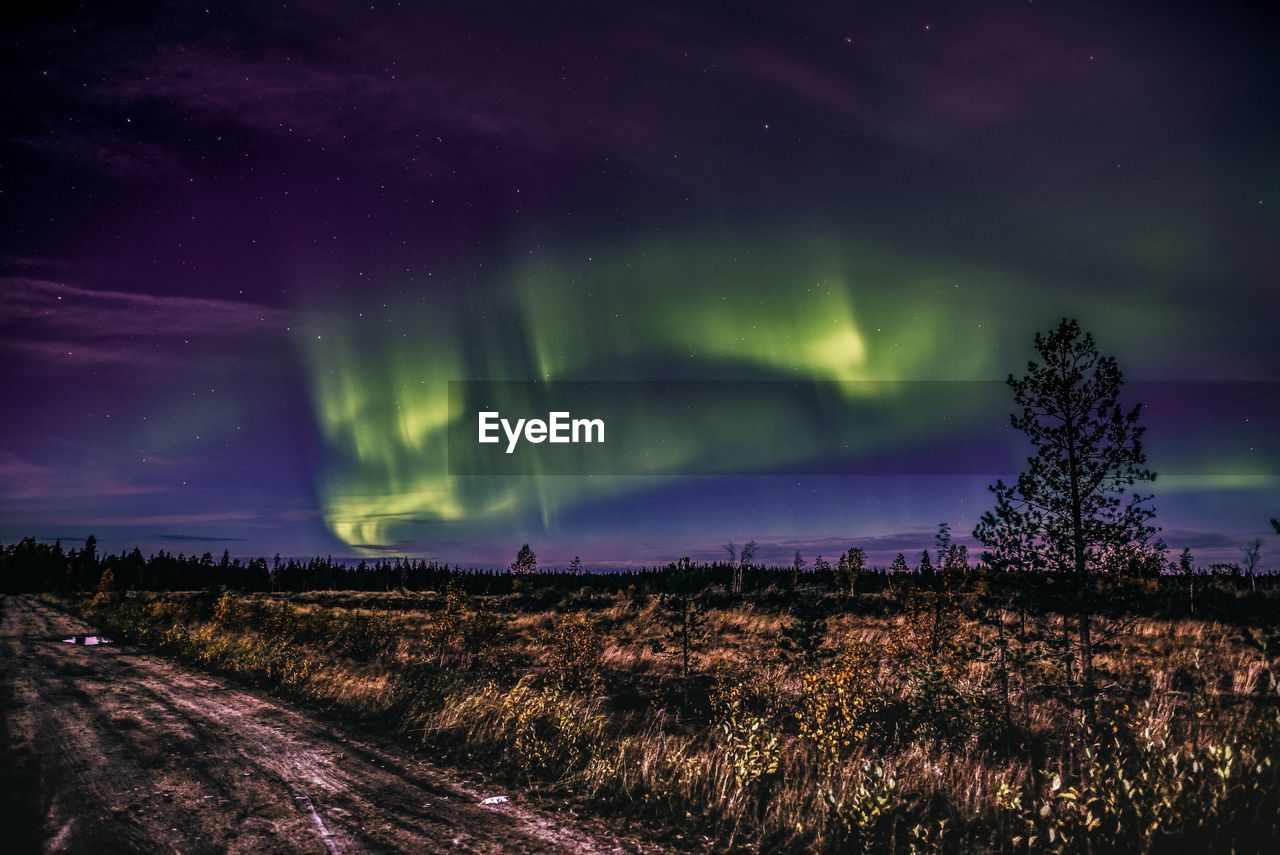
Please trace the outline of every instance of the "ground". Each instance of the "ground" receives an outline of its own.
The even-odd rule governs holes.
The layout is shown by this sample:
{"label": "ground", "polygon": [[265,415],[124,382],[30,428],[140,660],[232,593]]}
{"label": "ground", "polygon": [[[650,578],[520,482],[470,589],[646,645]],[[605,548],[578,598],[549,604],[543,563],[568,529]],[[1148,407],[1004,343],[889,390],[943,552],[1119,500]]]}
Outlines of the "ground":
{"label": "ground", "polygon": [[[643,851],[639,841],[625,840],[586,820],[526,803],[508,790],[487,789],[419,758],[407,758],[383,747],[374,738],[347,732],[255,692],[121,645],[88,647],[64,643],[62,638],[93,631],[77,620],[32,600],[9,596],[0,603],[0,692],[4,713],[4,772],[6,849],[97,853],[135,851],[209,852],[494,851],[591,853]],[[483,799],[501,793],[511,799],[487,806]]]}

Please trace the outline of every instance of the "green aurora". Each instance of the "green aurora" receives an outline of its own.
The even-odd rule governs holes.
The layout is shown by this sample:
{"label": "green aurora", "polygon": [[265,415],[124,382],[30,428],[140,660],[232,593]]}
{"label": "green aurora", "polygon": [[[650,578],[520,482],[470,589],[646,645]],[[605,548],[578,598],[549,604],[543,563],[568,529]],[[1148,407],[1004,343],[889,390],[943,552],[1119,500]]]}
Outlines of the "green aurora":
{"label": "green aurora", "polygon": [[[628,402],[625,421],[640,426],[647,469],[642,475],[561,475],[550,462],[530,475],[457,475],[449,470],[450,380],[776,380],[846,384],[823,404],[852,413],[860,395],[892,395],[918,380],[998,380],[1020,361],[1023,342],[992,337],[991,309],[1026,302],[1017,273],[907,257],[850,241],[822,240],[783,246],[692,237],[682,240],[594,246],[570,256],[538,255],[454,296],[390,304],[385,317],[373,319],[334,309],[315,318],[316,334],[303,337],[317,420],[329,449],[319,483],[326,526],[351,547],[378,547],[421,539],[444,525],[472,531],[553,529],[564,510],[613,497],[669,486],[693,465],[717,450],[716,426],[655,420],[642,395]],[[830,450],[831,438],[813,434],[799,413],[782,407],[737,413],[727,420],[756,466],[811,461]],[[848,432],[839,442],[852,453],[869,453],[904,439],[945,438],[988,414],[962,405],[938,415]],[[1257,479],[1203,476],[1202,487],[1257,486]],[[1098,330],[1104,341],[1120,337],[1124,314]],[[491,402],[511,412],[536,412],[530,400]],[[1057,300],[1043,298],[1030,314],[1053,318]]]}

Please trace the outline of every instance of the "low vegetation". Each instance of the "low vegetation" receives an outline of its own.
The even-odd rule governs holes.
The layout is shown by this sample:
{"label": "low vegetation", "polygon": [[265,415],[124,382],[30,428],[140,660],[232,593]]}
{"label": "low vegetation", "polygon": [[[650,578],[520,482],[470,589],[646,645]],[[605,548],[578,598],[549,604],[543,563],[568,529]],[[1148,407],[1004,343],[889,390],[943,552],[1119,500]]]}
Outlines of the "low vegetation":
{"label": "low vegetation", "polygon": [[565,576],[528,574],[515,594],[469,595],[465,575],[435,591],[282,595],[225,592],[50,595],[129,640],[397,734],[407,746],[496,776],[527,791],[587,802],[599,811],[643,820],[675,846],[783,851],[1163,851],[1182,844],[1213,852],[1261,851],[1280,834],[1280,675],[1279,590],[1235,576],[1200,576],[1196,617],[1189,614],[1186,580],[1176,575],[1111,581],[1111,610],[1095,616],[1093,722],[1083,708],[1076,637],[1055,603],[1060,581],[966,567],[895,575],[863,569],[856,600],[838,576],[748,567],[741,597],[730,594],[734,576],[726,567],[680,563],[609,593],[565,589]]}

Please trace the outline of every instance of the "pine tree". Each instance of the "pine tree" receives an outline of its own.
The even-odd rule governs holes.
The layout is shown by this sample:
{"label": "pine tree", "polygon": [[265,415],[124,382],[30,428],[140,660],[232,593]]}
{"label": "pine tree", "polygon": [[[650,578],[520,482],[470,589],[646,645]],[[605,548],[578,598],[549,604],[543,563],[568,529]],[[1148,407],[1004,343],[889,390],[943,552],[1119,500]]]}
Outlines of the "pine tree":
{"label": "pine tree", "polygon": [[935,542],[937,554],[937,558],[936,563],[939,568],[944,568],[951,550],[951,535],[950,524],[947,522],[942,522],[938,524],[935,536]]}
{"label": "pine tree", "polygon": [[973,534],[986,547],[982,559],[997,569],[1062,573],[1075,576],[1072,596],[1077,623],[1082,702],[1087,720],[1092,720],[1094,681],[1091,576],[1112,569],[1113,558],[1127,550],[1163,550],[1163,543],[1149,543],[1157,530],[1150,524],[1155,512],[1148,504],[1150,497],[1126,491],[1136,483],[1155,479],[1146,465],[1139,405],[1127,410],[1118,402],[1124,380],[1114,358],[1099,355],[1092,336],[1082,333],[1076,321],[1066,319],[1048,336],[1036,334],[1034,346],[1040,361],[1031,361],[1023,379],[1008,378],[1019,411],[1011,416],[1012,426],[1027,435],[1035,452],[1013,486],[1000,481],[991,487],[997,506],[985,514]]}
{"label": "pine tree", "polygon": [[931,580],[934,573],[934,569],[932,565],[930,554],[928,550],[923,550],[921,556],[918,571],[921,577],[926,581]]}
{"label": "pine tree", "polygon": [[527,575],[533,573],[537,570],[537,563],[536,556],[528,543],[522,545],[515,559],[509,567],[510,573],[514,575]]}

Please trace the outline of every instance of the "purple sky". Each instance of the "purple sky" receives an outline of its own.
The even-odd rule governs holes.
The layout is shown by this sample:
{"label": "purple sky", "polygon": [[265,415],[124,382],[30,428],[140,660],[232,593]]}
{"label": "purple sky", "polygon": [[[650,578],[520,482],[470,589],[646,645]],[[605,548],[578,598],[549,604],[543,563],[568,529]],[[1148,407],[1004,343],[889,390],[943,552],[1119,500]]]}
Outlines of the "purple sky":
{"label": "purple sky", "polygon": [[[526,483],[504,493],[440,478],[440,464],[395,433],[400,403],[428,421],[431,408],[407,386],[450,379],[536,379],[548,355],[628,379],[774,379],[784,370],[826,380],[831,350],[779,337],[822,331],[832,305],[865,345],[867,365],[901,379],[999,380],[1025,363],[1034,331],[1077,316],[1132,378],[1199,381],[1280,380],[1280,185],[1276,8],[1257,4],[853,4],[321,4],[137,5],[124,14],[61,4],[5,13],[0,132],[0,359],[0,539],[98,536],[106,548],[342,555],[404,553],[468,562],[503,562],[526,539],[551,563],[628,564],[717,555],[724,540],[759,540],[766,561],[866,545],[877,562],[931,545],[933,526],[947,519],[962,538],[988,504],[984,477],[681,478],[597,489]],[[1166,540],[1207,560],[1234,560],[1246,538],[1265,537],[1264,565],[1280,552],[1266,521],[1280,512],[1275,447],[1259,458],[1205,459],[1155,490]],[[1204,449],[1243,425],[1197,421],[1152,425],[1152,434]],[[726,302],[720,321],[698,315],[710,294]],[[708,326],[704,345],[680,331],[697,318]],[[936,430],[939,455],[955,436]]]}

